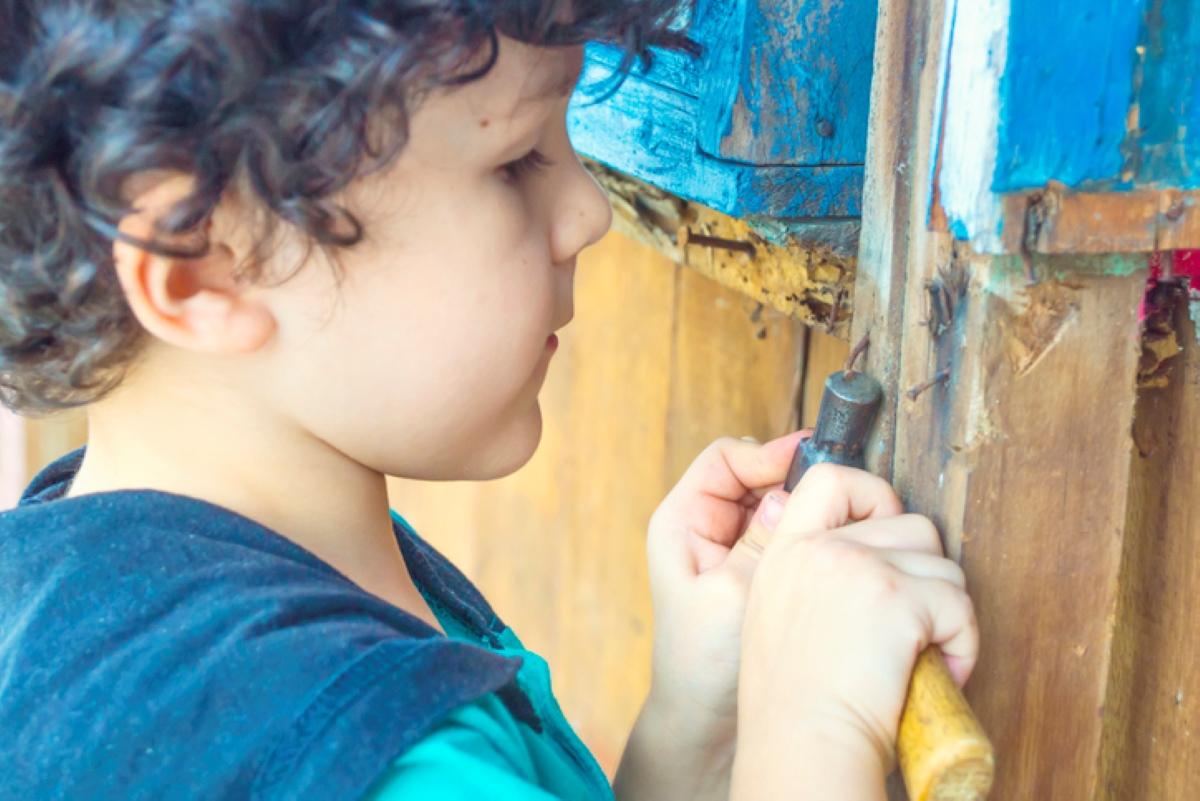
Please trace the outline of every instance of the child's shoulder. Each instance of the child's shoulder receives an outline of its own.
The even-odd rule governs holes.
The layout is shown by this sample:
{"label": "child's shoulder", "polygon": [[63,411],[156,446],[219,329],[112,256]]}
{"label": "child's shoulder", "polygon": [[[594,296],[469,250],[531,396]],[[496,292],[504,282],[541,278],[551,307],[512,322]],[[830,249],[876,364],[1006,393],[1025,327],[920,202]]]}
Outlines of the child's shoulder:
{"label": "child's shoulder", "polygon": [[418,620],[361,590],[307,552],[245,518],[199,500],[153,491],[127,491],[63,498],[56,495],[71,474],[71,460],[50,466],[31,484],[22,505],[0,516],[0,715],[0,729],[23,732],[20,753],[0,757],[0,772],[16,777],[25,797],[104,797],[97,789],[116,774],[136,789],[126,797],[298,797],[290,791],[303,784],[306,796],[335,798],[361,794],[386,764],[455,708],[509,684],[518,666],[488,649],[433,636]]}

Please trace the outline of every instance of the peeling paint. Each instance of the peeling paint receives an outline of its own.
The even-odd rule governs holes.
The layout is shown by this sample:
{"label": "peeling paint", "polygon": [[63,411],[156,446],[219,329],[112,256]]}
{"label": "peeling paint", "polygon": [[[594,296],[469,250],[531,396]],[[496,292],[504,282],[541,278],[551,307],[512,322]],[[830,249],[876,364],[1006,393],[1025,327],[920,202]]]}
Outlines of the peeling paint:
{"label": "peeling paint", "polygon": [[[1089,276],[1126,277],[1146,268],[1145,255],[1139,254],[1073,255],[1058,254],[1046,256],[1033,255],[1034,272],[1040,279],[1056,282],[1068,282],[1077,277]],[[1010,297],[1023,291],[1026,287],[1023,262],[1018,254],[991,259],[984,277],[983,290],[989,294]]]}
{"label": "peeling paint", "polygon": [[[733,218],[679,198],[597,164],[585,162],[608,194],[614,208],[616,229],[649,244],[669,258],[694,269],[721,284],[741,292],[763,304],[810,325],[820,325],[837,337],[847,338],[852,307],[856,257],[853,248],[845,245],[857,237],[858,223],[852,220],[839,223],[847,229],[837,233],[838,223],[826,222],[811,228],[797,224],[776,227],[771,240],[760,235],[748,221]],[[698,234],[753,246],[753,254],[697,244],[681,247],[679,233],[686,226],[691,237]]]}

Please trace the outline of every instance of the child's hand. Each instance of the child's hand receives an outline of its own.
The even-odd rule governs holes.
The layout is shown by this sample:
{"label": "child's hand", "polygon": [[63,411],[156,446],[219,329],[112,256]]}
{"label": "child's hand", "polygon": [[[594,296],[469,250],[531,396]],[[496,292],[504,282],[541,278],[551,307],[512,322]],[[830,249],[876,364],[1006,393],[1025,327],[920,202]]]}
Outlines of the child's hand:
{"label": "child's hand", "polygon": [[[674,749],[681,773],[694,782],[693,786],[671,785],[671,797],[695,799],[728,798],[728,779],[737,733],[737,689],[743,617],[751,578],[758,561],[756,553],[733,547],[749,528],[749,534],[761,533],[759,501],[773,489],[782,500],[781,487],[802,431],[765,444],[729,438],[712,443],[695,461],[655,512],[648,531],[648,554],[655,615],[653,687],[643,717]],[[656,748],[656,768],[663,771],[666,757],[661,746]],[[899,502],[881,511],[899,513]],[[781,502],[772,508],[779,515],[783,510]]]}
{"label": "child's hand", "polygon": [[[892,767],[894,742],[911,672],[916,656],[930,643],[940,645],[958,682],[966,681],[978,653],[978,631],[960,567],[943,557],[937,532],[927,519],[914,515],[879,518],[880,508],[899,509],[892,490],[884,481],[858,470],[822,465],[811,469],[789,499],[773,532],[758,539],[763,546],[746,611],[740,681],[738,754],[733,780],[735,798],[783,797],[776,793],[851,800],[883,798],[883,779]],[[734,554],[756,550],[745,543]]]}

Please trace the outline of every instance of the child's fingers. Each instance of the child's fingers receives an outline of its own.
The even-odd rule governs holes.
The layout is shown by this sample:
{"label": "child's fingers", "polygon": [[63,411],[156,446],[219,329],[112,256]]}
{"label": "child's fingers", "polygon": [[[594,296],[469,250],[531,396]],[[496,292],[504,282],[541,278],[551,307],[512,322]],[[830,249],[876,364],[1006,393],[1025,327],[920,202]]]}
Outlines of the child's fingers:
{"label": "child's fingers", "polygon": [[769,493],[762,501],[752,517],[746,529],[730,551],[725,563],[727,567],[747,577],[752,574],[784,512],[789,494],[781,490],[777,490]]}
{"label": "child's fingers", "polygon": [[736,502],[740,502],[748,492],[767,489],[783,482],[796,447],[806,432],[799,431],[764,444],[730,437],[717,440],[708,446],[693,462],[669,494],[668,498],[684,498],[701,494]]}
{"label": "child's fingers", "polygon": [[946,582],[965,591],[966,585],[965,575],[961,567],[953,561],[941,556],[909,550],[899,550],[881,549],[876,551],[879,557],[900,571],[912,577],[934,579]]}
{"label": "child's fingers", "polygon": [[966,682],[976,663],[979,647],[979,631],[971,600],[963,589],[949,582],[935,578],[914,578],[906,582],[917,605],[915,614],[929,623],[928,644],[938,645],[944,656],[948,668],[960,686]]}
{"label": "child's fingers", "polygon": [[876,517],[846,525],[836,530],[835,535],[861,544],[880,549],[911,551],[938,556],[943,554],[941,539],[935,526],[927,517],[915,514],[899,514],[893,517],[882,518]]}
{"label": "child's fingers", "polygon": [[791,494],[779,525],[779,530],[793,534],[805,534],[836,529],[853,522],[880,517],[892,517],[903,513],[902,505],[892,486],[882,479],[862,470],[831,464],[818,464],[809,469]]}

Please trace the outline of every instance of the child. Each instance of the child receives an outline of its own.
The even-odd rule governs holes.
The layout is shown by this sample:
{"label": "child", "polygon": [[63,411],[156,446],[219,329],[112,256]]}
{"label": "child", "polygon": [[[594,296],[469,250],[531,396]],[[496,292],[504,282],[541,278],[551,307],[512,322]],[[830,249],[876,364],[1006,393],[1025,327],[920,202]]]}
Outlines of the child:
{"label": "child", "polygon": [[[563,118],[587,39],[609,39],[639,56],[647,45],[687,46],[669,26],[677,10],[662,0],[389,0],[0,0],[0,391],[7,406],[25,413],[87,405],[89,446],[48,466],[0,521],[0,728],[0,798],[606,799],[615,792],[557,710],[542,660],[524,649],[470,583],[387,507],[385,475],[431,480],[496,478],[519,468],[535,451],[542,426],[536,397],[571,311],[575,256],[608,229],[610,208],[571,150]],[[881,799],[909,670],[926,643],[941,643],[958,680],[966,680],[978,646],[961,570],[943,557],[932,525],[903,511],[885,482],[846,468],[814,469],[789,498],[779,487],[799,434],[766,444],[724,439],[702,453],[650,520],[648,544],[657,626],[653,685],[614,781],[618,799]]]}

